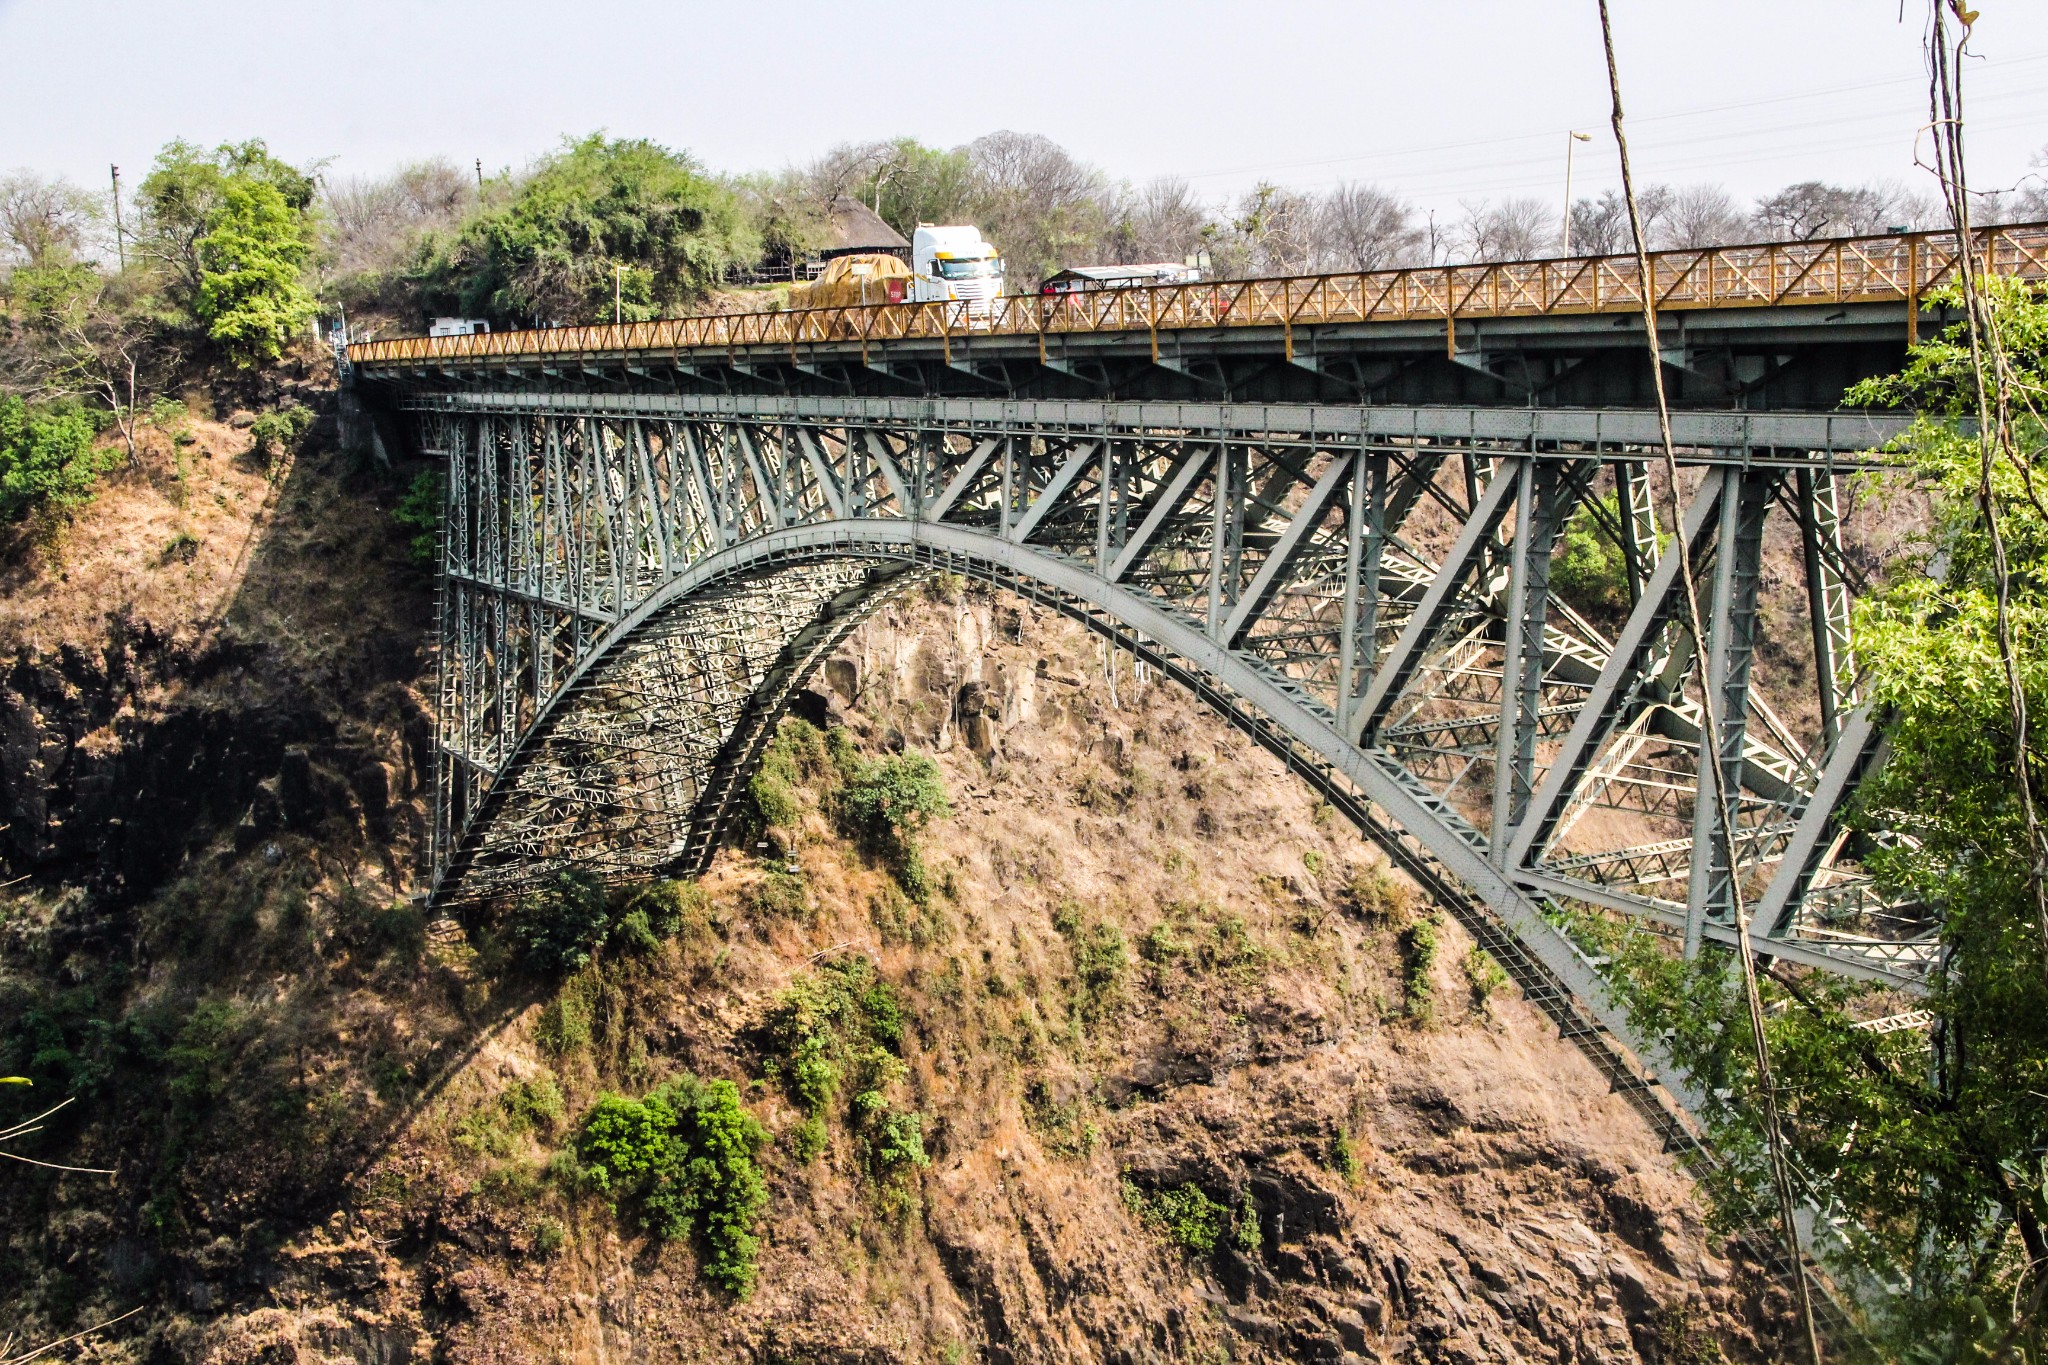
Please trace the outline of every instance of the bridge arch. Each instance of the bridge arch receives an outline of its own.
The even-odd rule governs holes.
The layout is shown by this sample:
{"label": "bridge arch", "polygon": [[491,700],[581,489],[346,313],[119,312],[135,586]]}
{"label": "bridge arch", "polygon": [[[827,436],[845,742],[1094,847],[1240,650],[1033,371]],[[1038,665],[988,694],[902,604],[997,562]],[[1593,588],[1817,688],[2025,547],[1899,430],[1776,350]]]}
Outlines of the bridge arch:
{"label": "bridge arch", "polygon": [[[595,641],[538,711],[461,836],[436,893],[445,902],[506,893],[560,868],[594,865],[601,875],[655,875],[699,870],[708,859],[788,700],[837,644],[882,603],[932,570],[959,573],[1050,606],[1161,670],[1311,783],[1454,914],[1567,1029],[1595,1021],[1616,1039],[1633,1037],[1584,954],[1543,916],[1541,905],[1464,840],[1446,836],[1425,790],[1347,739],[1330,711],[1288,680],[1130,587],[1110,583],[1070,556],[963,527],[873,517],[835,521],[767,532],[705,558],[650,594]],[[698,694],[701,715],[671,714],[677,728],[715,730],[700,746],[695,783],[642,786],[622,802],[616,789],[563,798],[564,748],[603,745],[573,731],[576,715],[620,691],[619,671],[635,666],[635,653],[680,623],[715,635],[721,613],[759,611],[770,595],[801,604],[744,666],[751,685],[739,695]],[[1617,1085],[1642,1084],[1624,1056],[1604,1058]],[[631,796],[681,796],[677,809],[650,812]],[[610,808],[627,818],[583,823],[578,815]],[[673,692],[648,698],[655,707],[690,701]],[[594,858],[577,857],[577,843],[603,851]]]}

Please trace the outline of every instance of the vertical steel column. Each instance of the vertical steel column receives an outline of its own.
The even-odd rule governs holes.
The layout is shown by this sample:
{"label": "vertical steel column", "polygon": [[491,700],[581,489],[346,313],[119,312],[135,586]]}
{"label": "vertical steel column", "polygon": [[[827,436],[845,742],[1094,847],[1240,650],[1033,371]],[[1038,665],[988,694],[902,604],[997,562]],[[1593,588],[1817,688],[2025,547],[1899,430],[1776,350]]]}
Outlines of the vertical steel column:
{"label": "vertical steel column", "polygon": [[[1687,957],[1697,956],[1707,920],[1723,921],[1731,917],[1739,867],[1730,861],[1731,846],[1740,837],[1740,796],[1748,707],[1749,679],[1754,653],[1763,522],[1776,476],[1730,466],[1721,470],[1723,515],[1718,526],[1702,705],[1714,708],[1721,743],[1717,754],[1708,743],[1707,727],[1702,724],[1693,823],[1693,846],[1689,876],[1684,949]],[[1723,828],[1720,808],[1726,804],[1730,826]]]}
{"label": "vertical steel column", "polygon": [[1105,438],[1101,443],[1098,470],[1098,488],[1094,564],[1097,575],[1107,577],[1109,564],[1110,530],[1114,490],[1121,476],[1123,442]]}
{"label": "vertical steel column", "polygon": [[[1542,639],[1540,627],[1535,642],[1533,668],[1528,658],[1524,626],[1531,558],[1543,552],[1535,540],[1537,461],[1525,456],[1515,461],[1516,496],[1512,537],[1509,544],[1510,574],[1503,619],[1502,664],[1499,723],[1497,728],[1489,855],[1496,866],[1505,866],[1511,828],[1515,814],[1516,778],[1524,672],[1534,672],[1539,700],[1542,665]],[[1498,479],[1509,477],[1505,469],[1495,474]]]}
{"label": "vertical steel column", "polygon": [[1006,541],[1010,538],[1010,528],[1013,522],[1014,500],[1014,451],[1019,438],[1013,435],[1001,437],[1001,487],[997,530],[999,538]]}
{"label": "vertical steel column", "polygon": [[1648,470],[1630,461],[1620,459],[1613,466],[1617,497],[1617,509],[1623,532],[1621,548],[1623,554],[1631,606],[1638,600],[1650,573],[1659,561],[1660,547]]}
{"label": "vertical steel column", "polygon": [[1231,489],[1232,449],[1227,441],[1219,441],[1212,484],[1212,509],[1206,623],[1207,633],[1214,639],[1222,629],[1224,596],[1223,580],[1230,515],[1229,504],[1234,501]]}
{"label": "vertical steel column", "polygon": [[1345,566],[1339,637],[1339,652],[1335,705],[1340,729],[1347,726],[1354,693],[1360,592],[1365,532],[1365,498],[1370,496],[1368,460],[1361,458],[1353,464],[1347,498]]}
{"label": "vertical steel column", "polygon": [[1849,591],[1841,571],[1842,555],[1837,481],[1832,471],[1798,470],[1795,487],[1807,585],[1823,737],[1830,746],[1839,737],[1843,714],[1854,704]]}

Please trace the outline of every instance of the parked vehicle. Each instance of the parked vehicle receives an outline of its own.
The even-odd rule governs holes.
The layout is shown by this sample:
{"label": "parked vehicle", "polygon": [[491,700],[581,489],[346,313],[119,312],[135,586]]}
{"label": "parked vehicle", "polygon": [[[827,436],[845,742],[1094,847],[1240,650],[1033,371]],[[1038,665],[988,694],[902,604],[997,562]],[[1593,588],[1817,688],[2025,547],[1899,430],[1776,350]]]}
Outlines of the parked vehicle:
{"label": "parked vehicle", "polygon": [[1045,280],[1041,287],[1040,294],[1053,295],[1131,287],[1170,285],[1200,282],[1200,269],[1183,264],[1162,262],[1130,265],[1072,267],[1058,272]]}

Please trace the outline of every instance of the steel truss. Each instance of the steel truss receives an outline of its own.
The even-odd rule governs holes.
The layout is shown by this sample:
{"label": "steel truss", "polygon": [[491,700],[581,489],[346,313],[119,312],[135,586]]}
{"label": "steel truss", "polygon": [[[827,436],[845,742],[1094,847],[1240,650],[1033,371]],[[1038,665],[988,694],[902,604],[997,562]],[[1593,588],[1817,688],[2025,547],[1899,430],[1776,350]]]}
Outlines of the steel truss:
{"label": "steel truss", "polygon": [[[1357,811],[1411,865],[1456,885],[1582,1000],[1599,996],[1590,968],[1545,919],[1554,904],[1595,905],[1669,930],[1687,945],[1732,940],[1735,888],[1754,906],[1757,950],[1815,967],[1916,986],[1936,929],[1927,912],[1878,897],[1835,819],[1880,747],[1882,723],[1856,700],[1836,484],[1883,431],[1758,413],[1681,416],[1684,558],[1660,539],[1647,513],[1654,476],[1641,415],[1314,408],[476,393],[411,396],[423,448],[446,457],[448,481],[440,635],[441,725],[433,851],[436,894],[444,901],[510,895],[568,865],[618,879],[704,863],[785,699],[864,612],[921,565],[974,573],[1044,597],[1188,681]],[[1627,601],[1602,613],[1554,583],[1561,547],[1591,521],[1620,542]],[[1811,656],[1769,669],[1756,637],[1767,590],[1777,617],[1791,595],[1810,620]],[[1684,625],[1682,558],[1693,565],[1708,638],[1695,643]],[[1721,753],[1702,752],[1702,696],[1723,716]],[[1710,799],[1716,783],[1731,793],[1734,860]]]}

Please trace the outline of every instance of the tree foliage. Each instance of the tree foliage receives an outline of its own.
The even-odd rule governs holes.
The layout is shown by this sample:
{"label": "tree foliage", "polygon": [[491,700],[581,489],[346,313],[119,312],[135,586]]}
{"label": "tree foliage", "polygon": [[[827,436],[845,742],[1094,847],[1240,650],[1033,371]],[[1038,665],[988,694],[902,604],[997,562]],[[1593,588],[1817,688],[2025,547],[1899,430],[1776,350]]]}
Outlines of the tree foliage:
{"label": "tree foliage", "polygon": [[275,185],[250,181],[226,185],[207,232],[195,242],[201,281],[193,304],[195,316],[238,366],[246,368],[278,359],[288,335],[314,315],[318,307],[301,279],[312,245],[302,209],[294,209]]}
{"label": "tree foliage", "polygon": [[741,1101],[737,1087],[727,1079],[704,1082],[687,1074],[638,1100],[615,1094],[602,1095],[584,1119],[576,1145],[585,1181],[620,1205],[630,1205],[647,1231],[664,1240],[697,1239],[702,1274],[738,1297],[745,1298],[754,1287],[758,1242],[753,1226],[768,1198],[767,1185],[754,1159],[769,1134]]}
{"label": "tree foliage", "polygon": [[644,139],[612,140],[598,133],[571,143],[541,163],[503,207],[481,213],[453,236],[438,239],[420,268],[430,299],[500,322],[611,320],[616,292],[624,318],[636,321],[678,312],[703,298],[736,265],[752,263],[760,239],[741,213],[737,194],[686,155]]}
{"label": "tree foliage", "polygon": [[69,512],[89,501],[99,475],[107,466],[106,452],[95,449],[96,426],[90,414],[73,402],[31,408],[17,396],[0,397],[0,519],[15,521],[35,511]]}
{"label": "tree foliage", "polygon": [[288,213],[303,216],[312,202],[315,187],[312,176],[271,155],[260,138],[221,145],[209,152],[181,139],[165,145],[139,189],[138,249],[169,272],[181,296],[188,302],[199,296],[206,272],[200,243],[221,226],[230,191],[262,185],[274,191]]}
{"label": "tree foliage", "polygon": [[929,755],[913,751],[862,764],[848,781],[841,794],[842,808],[859,829],[876,837],[901,837],[919,832],[927,825],[952,813],[938,766]]}
{"label": "tree foliage", "polygon": [[[1913,405],[1920,414],[1898,447],[1933,500],[1934,528],[1923,553],[1900,560],[1885,583],[1857,603],[1854,644],[1867,695],[1889,720],[1889,755],[1849,815],[1864,865],[1885,893],[1940,910],[1940,966],[1926,1001],[1933,1028],[1866,1031],[1856,1021],[1901,1008],[1896,997],[1838,978],[1775,967],[1763,982],[1786,1137],[1811,1194],[1845,1217],[1846,1255],[1901,1290],[1880,1329],[1941,1359],[1971,1358],[1987,1315],[2008,1324],[2048,1276],[2048,1101],[2048,965],[2029,881],[2028,835],[2014,768],[2016,738],[1997,638],[1997,587],[1980,484],[1985,456],[1970,422],[1976,395],[1965,336],[1955,329],[1918,347],[1901,373],[1857,386],[1850,403]],[[1750,1052],[1730,959],[1714,951],[1681,963],[1652,938],[1608,929],[1625,1000],[1638,1026],[1665,1044],[1706,1098],[1706,1117],[1726,1166],[1714,1177],[1718,1207],[1731,1223],[1763,1216],[1770,1196]],[[2027,778],[2041,802],[2048,702],[2048,522],[2033,466],[2048,450],[2048,432],[2031,413],[2019,421],[2021,464],[2001,455],[1990,464],[1992,502],[2012,565],[2010,618],[2030,724],[2025,743]],[[2048,384],[2048,303],[2014,281],[1987,281],[1996,323],[2021,386]],[[2037,1316],[2018,1338],[2036,1360],[2046,1341]]]}

